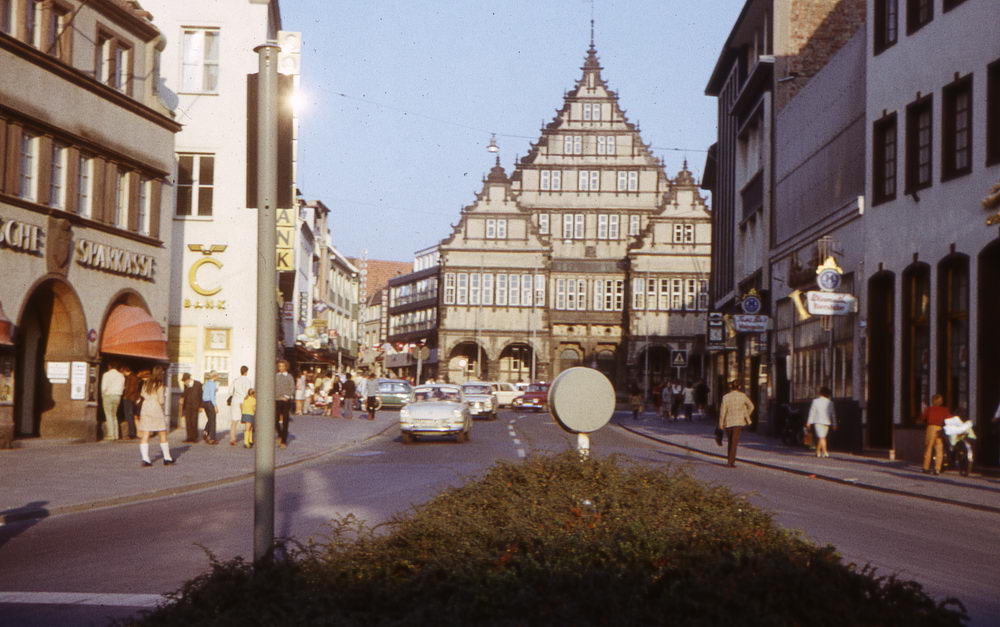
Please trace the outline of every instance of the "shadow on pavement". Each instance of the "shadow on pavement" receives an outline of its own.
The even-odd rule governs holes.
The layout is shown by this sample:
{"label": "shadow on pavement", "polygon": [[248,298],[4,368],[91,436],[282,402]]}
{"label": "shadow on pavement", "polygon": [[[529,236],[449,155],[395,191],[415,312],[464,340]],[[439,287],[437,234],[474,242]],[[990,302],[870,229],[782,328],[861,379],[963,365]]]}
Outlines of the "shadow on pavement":
{"label": "shadow on pavement", "polygon": [[6,510],[0,512],[0,523],[4,523],[0,527],[0,547],[10,540],[38,523],[49,516],[49,511],[44,507],[49,503],[46,501],[33,501],[19,507]]}

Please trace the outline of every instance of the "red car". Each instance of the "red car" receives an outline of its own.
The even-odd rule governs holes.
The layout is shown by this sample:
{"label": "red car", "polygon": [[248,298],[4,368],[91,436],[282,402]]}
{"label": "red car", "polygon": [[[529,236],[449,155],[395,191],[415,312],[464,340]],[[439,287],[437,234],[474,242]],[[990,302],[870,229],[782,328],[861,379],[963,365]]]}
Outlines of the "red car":
{"label": "red car", "polygon": [[520,409],[532,408],[535,412],[548,410],[548,399],[549,383],[538,382],[529,384],[523,395],[514,399],[513,403],[513,407]]}

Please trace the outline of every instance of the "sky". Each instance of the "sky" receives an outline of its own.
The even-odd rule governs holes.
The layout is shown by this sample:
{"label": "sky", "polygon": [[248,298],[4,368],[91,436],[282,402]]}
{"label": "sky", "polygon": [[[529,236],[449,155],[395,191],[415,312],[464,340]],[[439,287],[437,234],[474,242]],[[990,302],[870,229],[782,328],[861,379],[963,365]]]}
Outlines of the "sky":
{"label": "sky", "polygon": [[595,23],[595,42],[605,77],[631,121],[639,123],[642,137],[665,162],[668,176],[675,177],[685,158],[696,178],[701,178],[706,150],[716,139],[716,100],[703,95],[706,83],[742,5],[740,0],[326,0],[281,0],[283,28],[303,33],[298,186],[306,200],[321,200],[330,208],[333,243],[346,256],[408,261],[416,251],[435,244],[448,235],[462,208],[472,202],[496,156],[485,150],[492,133],[496,133],[501,163],[510,173],[517,156],[523,156],[579,77],[589,41],[592,10]]}

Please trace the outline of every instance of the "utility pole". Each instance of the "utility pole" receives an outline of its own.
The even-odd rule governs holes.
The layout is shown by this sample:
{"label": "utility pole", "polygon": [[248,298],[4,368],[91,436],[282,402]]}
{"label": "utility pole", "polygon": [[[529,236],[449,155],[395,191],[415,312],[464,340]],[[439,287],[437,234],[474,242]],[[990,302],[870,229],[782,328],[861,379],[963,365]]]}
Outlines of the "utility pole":
{"label": "utility pole", "polygon": [[280,48],[271,42],[254,48],[259,57],[257,104],[257,191],[258,233],[257,277],[256,381],[257,410],[254,430],[256,436],[254,498],[254,529],[253,533],[254,563],[260,565],[270,561],[273,554],[275,519],[274,458],[275,416],[275,381],[277,326],[275,296],[277,288],[276,271],[276,207],[278,200],[278,80],[277,65]]}

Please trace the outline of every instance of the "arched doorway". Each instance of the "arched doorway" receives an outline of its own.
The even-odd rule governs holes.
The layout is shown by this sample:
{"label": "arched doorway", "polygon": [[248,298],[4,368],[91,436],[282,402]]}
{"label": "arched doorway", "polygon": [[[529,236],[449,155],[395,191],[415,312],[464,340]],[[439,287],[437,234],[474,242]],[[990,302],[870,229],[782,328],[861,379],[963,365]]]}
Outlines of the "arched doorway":
{"label": "arched doorway", "polygon": [[471,380],[485,380],[488,376],[488,359],[485,348],[481,347],[476,341],[464,341],[455,346],[450,353],[448,365],[448,381],[452,383],[461,383]]}
{"label": "arched doorway", "polygon": [[85,399],[71,399],[69,373],[72,362],[85,362],[87,358],[87,334],[86,323],[80,300],[69,285],[58,279],[49,279],[35,287],[22,309],[16,346],[15,403],[14,413],[15,435],[19,437],[86,437],[97,427],[84,418]]}
{"label": "arched doorway", "polygon": [[886,271],[875,274],[869,281],[868,294],[868,395],[867,432],[868,446],[879,448],[890,448],[892,444],[894,383],[894,323],[895,311],[894,288],[894,274]]}
{"label": "arched doorway", "polygon": [[936,389],[944,395],[946,405],[959,415],[968,418],[970,405],[969,391],[970,387],[969,368],[969,259],[967,255],[955,254],[943,259],[939,266],[938,297],[938,385]]}
{"label": "arched doorway", "polygon": [[559,373],[571,368],[581,364],[582,356],[581,352],[577,349],[572,347],[564,347],[559,354]]}
{"label": "arched doorway", "polygon": [[595,356],[596,369],[603,373],[614,385],[616,383],[617,369],[617,364],[614,350],[608,349],[599,349]]}
{"label": "arched doorway", "polygon": [[499,358],[499,380],[509,382],[529,382],[534,378],[532,366],[533,354],[532,348],[526,344],[511,344],[504,348]]}
{"label": "arched doorway", "polygon": [[639,354],[637,364],[638,380],[628,384],[636,383],[641,388],[648,391],[669,377],[671,372],[670,364],[671,348],[667,346],[652,345],[646,348]]}
{"label": "arched doorway", "polygon": [[930,402],[930,265],[923,263],[914,263],[903,272],[902,309],[903,318],[902,355],[901,417],[903,424],[911,425],[916,423],[923,410]]}
{"label": "arched doorway", "polygon": [[1000,292],[997,288],[1000,283],[1000,239],[986,247],[978,257],[978,304],[977,319],[978,395],[977,435],[980,439],[980,456],[984,464],[995,465],[1000,457],[1000,443],[995,429],[990,428],[992,419],[1000,404],[1000,350],[1000,326],[993,321],[1000,306]]}

